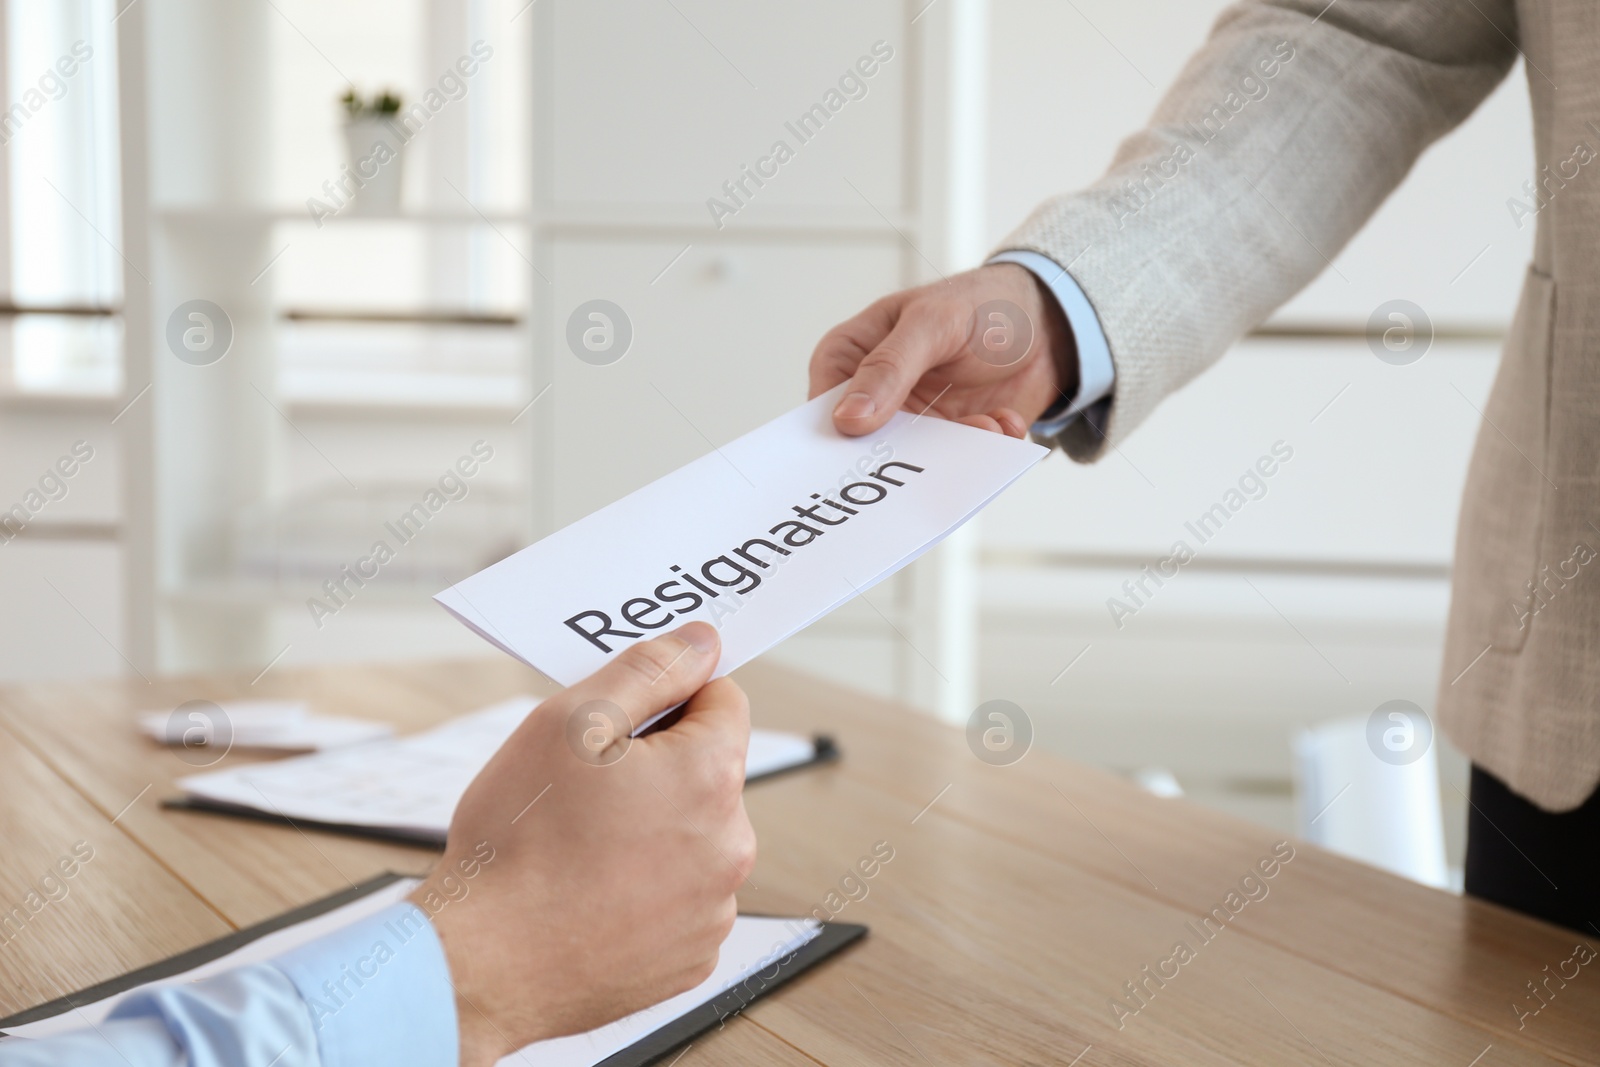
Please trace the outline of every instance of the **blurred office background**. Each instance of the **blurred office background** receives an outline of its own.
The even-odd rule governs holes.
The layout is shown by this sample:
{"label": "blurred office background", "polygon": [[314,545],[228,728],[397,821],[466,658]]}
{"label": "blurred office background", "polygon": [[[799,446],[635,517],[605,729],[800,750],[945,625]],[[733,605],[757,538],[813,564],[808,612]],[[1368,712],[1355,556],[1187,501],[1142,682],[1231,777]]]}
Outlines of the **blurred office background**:
{"label": "blurred office background", "polygon": [[[486,654],[485,645],[428,600],[446,583],[660,475],[805,399],[807,358],[820,333],[881,294],[973,265],[1041,199],[1095,179],[1121,137],[1139,125],[1223,5],[1213,0],[927,0],[740,5],[698,0],[228,0],[5,0],[0,243],[0,508],[25,507],[0,540],[0,681],[233,668],[250,674],[308,663]],[[773,657],[963,722],[980,700],[1011,699],[1031,716],[1038,746],[1116,769],[1273,827],[1296,828],[1294,737],[1310,723],[1365,716],[1390,699],[1434,708],[1458,494],[1533,233],[1506,210],[1533,171],[1521,67],[1466,126],[1427,153],[1409,180],[1312,287],[1094,469],[1053,456],[936,555],[786,643]],[[1279,441],[1294,455],[1173,580],[1118,625],[1106,604],[1177,540]],[[479,440],[494,456],[377,577],[338,601],[322,590]],[[401,95],[411,137],[380,170],[401,188],[335,195],[351,155],[342,93]],[[1425,308],[1434,336],[1425,358],[1406,366],[1379,361],[1367,342],[1368,317],[1397,298]],[[565,340],[574,309],[599,298],[621,307],[633,331],[628,355],[607,367],[579,361]],[[706,205],[782,138],[796,151],[718,227]],[[178,350],[196,299],[223,309],[228,353],[213,362]],[[1465,765],[1441,745],[1441,794],[1452,862],[1459,866]],[[789,128],[865,57],[876,57],[823,127],[801,143]],[[48,474],[81,441],[93,457]]]}

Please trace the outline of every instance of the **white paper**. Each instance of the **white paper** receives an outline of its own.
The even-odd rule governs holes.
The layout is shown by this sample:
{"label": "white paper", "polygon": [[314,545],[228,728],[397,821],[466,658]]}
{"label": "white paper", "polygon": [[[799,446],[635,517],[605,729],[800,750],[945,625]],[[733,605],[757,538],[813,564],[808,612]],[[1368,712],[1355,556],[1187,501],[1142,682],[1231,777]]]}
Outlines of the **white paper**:
{"label": "white paper", "polygon": [[[696,619],[712,622],[722,633],[721,675],[732,671],[912,561],[960,526],[1048,453],[1036,444],[930,417],[898,412],[881,431],[863,438],[844,437],[830,423],[837,388],[439,593],[435,599],[486,639],[565,686],[586,678],[625,645]],[[813,494],[857,511],[853,516],[821,503]],[[698,591],[674,566],[688,572],[715,597]],[[640,636],[583,635],[608,628]],[[787,520],[821,532],[815,537],[796,527],[779,527]],[[810,517],[795,513],[796,507],[819,508]],[[770,541],[785,555],[750,540]],[[634,623],[623,613],[630,601]]]}
{"label": "white paper", "polygon": [[[503,1067],[591,1067],[754,975],[814,938],[821,928],[814,920],[804,920],[740,916],[720,949],[719,959],[712,976],[691,991],[587,1033],[532,1044],[499,1061]],[[166,980],[137,988],[191,983],[237,967],[268,960],[402,900],[418,883],[413,879],[403,879],[327,913],[264,936],[224,956]],[[24,1039],[41,1039],[103,1022],[118,1001],[131,990],[47,1019],[9,1029],[7,1033]]]}
{"label": "white paper", "polygon": [[[293,758],[197,774],[178,779],[177,786],[192,797],[301,820],[396,830],[443,842],[455,808],[468,785],[538,701],[532,696],[519,696],[412,735]],[[747,760],[747,777],[804,764],[814,756],[814,744],[797,734],[753,730]]]}
{"label": "white paper", "polygon": [[140,731],[162,744],[292,752],[317,751],[392,736],[394,731],[390,724],[354,718],[312,715],[308,705],[301,701],[238,700],[217,702],[197,709],[141,712],[137,718]]}
{"label": "white paper", "polygon": [[752,729],[746,761],[746,779],[806,764],[816,756],[816,746],[812,739],[793,733],[756,729]]}
{"label": "white paper", "polygon": [[791,919],[739,916],[732,931],[722,944],[714,973],[694,989],[590,1032],[536,1043],[498,1061],[501,1067],[592,1067],[760,972],[768,971],[775,962],[815,938],[822,928],[814,919]]}

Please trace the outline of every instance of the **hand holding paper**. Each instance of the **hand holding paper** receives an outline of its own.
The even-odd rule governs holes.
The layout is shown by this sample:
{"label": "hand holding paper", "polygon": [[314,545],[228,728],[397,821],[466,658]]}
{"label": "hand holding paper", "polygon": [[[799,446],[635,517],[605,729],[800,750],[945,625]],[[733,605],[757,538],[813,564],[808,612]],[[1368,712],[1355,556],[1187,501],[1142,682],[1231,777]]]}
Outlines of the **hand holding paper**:
{"label": "hand holding paper", "polygon": [[813,397],[845,384],[832,418],[841,431],[854,436],[874,433],[901,407],[919,410],[934,403],[946,419],[1020,438],[1052,403],[1077,393],[1079,372],[1075,338],[1059,302],[1043,279],[1014,262],[993,263],[928,284],[887,295],[829,331],[818,343],[810,361],[810,393]]}
{"label": "hand holding paper", "polygon": [[[444,858],[411,898],[429,913],[444,945],[457,995],[463,1066],[487,1064],[533,1041],[585,1031],[692,988],[710,975],[736,915],[735,892],[754,865],[755,837],[741,800],[749,713],[743,693],[729,679],[708,684],[719,648],[715,630],[700,622],[631,647],[592,677],[542,703],[527,717],[468,788],[455,812]],[[638,740],[605,725],[616,712],[636,722],[687,699],[685,714],[672,728]],[[605,744],[573,746],[573,729],[603,731]],[[452,874],[465,864],[480,868],[466,897]]]}
{"label": "hand holding paper", "polygon": [[[368,927],[346,930],[330,914],[310,921],[290,945],[270,933],[242,948],[229,936],[224,956],[197,968],[191,953],[152,966],[118,990],[99,984],[5,1024],[0,1047],[15,1052],[10,1034],[36,1040],[17,1063],[73,1062],[85,1047],[130,1049],[140,1062],[181,1061],[194,1033],[205,1030],[205,1063],[250,1059],[229,1049],[258,1049],[282,1062],[367,1062],[442,1062],[453,1045],[463,1067],[522,1062],[587,1067],[603,1062],[649,1063],[865,931],[862,927],[824,929],[809,919],[735,919],[737,891],[754,864],[755,838],[741,799],[749,728],[746,700],[733,680],[708,681],[718,658],[717,631],[701,622],[628,648],[592,677],[544,701],[516,725],[456,804],[444,857],[423,882],[405,886],[412,908],[367,909]],[[630,738],[626,725],[681,703],[686,707],[679,722],[646,738]],[[134,984],[151,992],[117,1001]],[[430,923],[438,938],[417,936]]]}

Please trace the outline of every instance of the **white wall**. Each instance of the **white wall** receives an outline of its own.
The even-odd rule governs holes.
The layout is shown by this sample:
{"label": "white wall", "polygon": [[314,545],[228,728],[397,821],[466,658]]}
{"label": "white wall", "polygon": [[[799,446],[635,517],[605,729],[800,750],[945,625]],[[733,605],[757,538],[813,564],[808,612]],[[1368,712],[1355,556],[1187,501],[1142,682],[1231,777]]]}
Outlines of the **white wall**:
{"label": "white wall", "polygon": [[[1120,140],[1141,126],[1182,65],[1202,43],[1217,13],[1227,5],[1216,0],[1081,0],[1065,5],[1042,0],[992,0],[991,94],[988,192],[990,239],[997,242],[1041,200],[1091,182],[1103,172]],[[1462,127],[1427,152],[1412,175],[1335,262],[1338,273],[1329,271],[1284,312],[1287,319],[1360,322],[1380,302],[1401,295],[1424,305],[1440,325],[1497,324],[1507,321],[1531,246],[1532,225],[1517,230],[1504,204],[1532,174],[1531,124],[1525,79],[1520,63],[1497,91]],[[1488,243],[1493,247],[1462,278],[1451,281]]]}
{"label": "white wall", "polygon": [[[1118,452],[1092,468],[1053,458],[986,512],[984,696],[1017,699],[1038,721],[1041,741],[1075,756],[1126,768],[1161,762],[1207,799],[1279,824],[1288,824],[1289,735],[1300,723],[1335,715],[1365,715],[1384,700],[1403,697],[1432,710],[1459,493],[1498,351],[1494,342],[1440,340],[1421,362],[1404,368],[1379,363],[1360,338],[1315,341],[1251,340],[1165,405]],[[998,242],[1040,199],[1090,182],[1102,172],[1119,140],[1142,122],[1223,5],[1206,0],[1081,1],[993,0],[989,233]],[[1409,178],[1325,273],[1276,317],[1275,322],[1359,330],[1378,303],[1402,297],[1424,306],[1440,331],[1493,332],[1506,326],[1531,245],[1532,226],[1518,232],[1504,204],[1532,171],[1527,91],[1520,66],[1467,124],[1426,153]],[[1137,560],[1159,558],[1192,518],[1278,439],[1296,449],[1262,500],[1247,507],[1201,552],[1202,560],[1255,561],[1255,570],[1184,573],[1118,630],[1104,602],[1137,574]],[[1370,572],[1307,573],[1314,563],[1366,564]],[[1055,684],[1050,681],[1087,646],[1083,659]]]}

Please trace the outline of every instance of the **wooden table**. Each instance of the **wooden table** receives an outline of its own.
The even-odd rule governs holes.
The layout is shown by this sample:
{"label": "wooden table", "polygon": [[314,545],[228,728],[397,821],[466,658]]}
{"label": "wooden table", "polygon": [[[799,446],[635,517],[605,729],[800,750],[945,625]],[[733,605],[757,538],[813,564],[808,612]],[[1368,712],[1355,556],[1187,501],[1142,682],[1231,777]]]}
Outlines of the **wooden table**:
{"label": "wooden table", "polygon": [[[746,793],[762,854],[741,905],[752,911],[799,914],[822,904],[873,930],[868,940],[695,1043],[680,1065],[710,1064],[1440,1064],[1461,1067],[1600,1062],[1600,959],[1553,989],[1537,1016],[1528,986],[1561,968],[1584,936],[1416,885],[1294,842],[1294,858],[1275,872],[1208,942],[1194,929],[1275,847],[1277,834],[1182,802],[1153,797],[1108,774],[1035,752],[1009,767],[975,759],[960,731],[806,675],[758,664],[739,672],[761,726],[832,733],[846,754],[839,765],[756,784]],[[246,675],[23,686],[0,691],[0,907],[13,908],[78,841],[95,854],[18,935],[0,934],[0,1016],[48,1000],[390,870],[422,871],[432,852],[158,807],[190,765],[133,732],[133,712],[199,699],[276,696],[306,699],[325,711],[389,720],[409,731],[518,692],[546,691],[529,670],[501,661],[271,672],[254,685]],[[839,882],[880,841],[894,857],[849,900]],[[1148,990],[1137,1014],[1124,983]],[[1186,962],[1166,963],[1180,940],[1190,947]]]}

